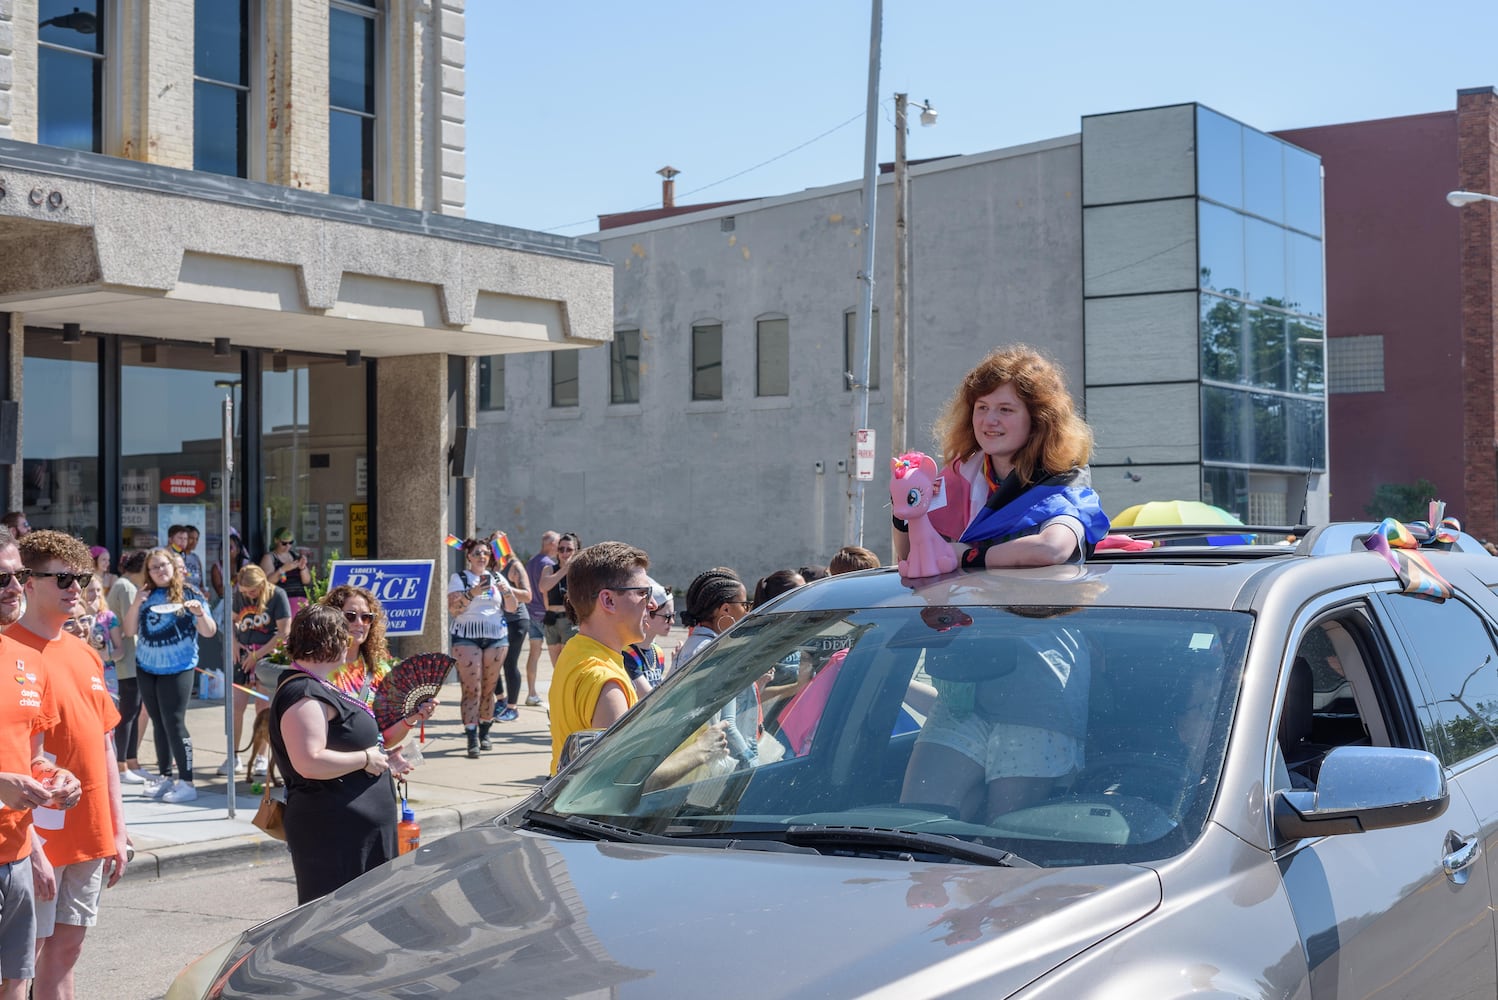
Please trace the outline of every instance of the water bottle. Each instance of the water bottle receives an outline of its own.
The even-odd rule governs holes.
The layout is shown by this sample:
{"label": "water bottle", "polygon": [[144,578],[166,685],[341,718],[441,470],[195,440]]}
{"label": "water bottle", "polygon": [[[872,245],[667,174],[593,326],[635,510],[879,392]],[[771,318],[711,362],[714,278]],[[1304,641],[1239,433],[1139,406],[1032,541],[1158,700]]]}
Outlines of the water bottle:
{"label": "water bottle", "polygon": [[398,853],[403,855],[417,849],[420,845],[420,827],[415,817],[414,811],[402,799],[401,819],[397,827]]}

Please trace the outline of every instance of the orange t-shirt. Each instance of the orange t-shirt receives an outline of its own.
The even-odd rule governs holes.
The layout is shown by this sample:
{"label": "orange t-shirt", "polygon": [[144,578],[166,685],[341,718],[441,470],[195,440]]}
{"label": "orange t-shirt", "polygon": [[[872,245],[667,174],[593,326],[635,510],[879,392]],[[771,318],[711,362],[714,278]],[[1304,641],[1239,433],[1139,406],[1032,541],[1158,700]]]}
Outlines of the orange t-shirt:
{"label": "orange t-shirt", "polygon": [[114,855],[114,828],[107,772],[117,766],[106,750],[105,738],[121,719],[104,682],[102,663],[86,641],[66,633],[51,641],[18,624],[6,631],[6,637],[35,649],[45,660],[60,721],[45,737],[44,751],[55,756],[57,765],[72,772],[81,783],[82,797],[76,806],[64,812],[62,829],[36,831],[50,862],[56,867]]}
{"label": "orange t-shirt", "polygon": [[[58,724],[59,716],[53,688],[43,659],[31,649],[9,637],[0,634],[0,771],[30,775],[32,756],[31,741],[34,733],[49,731]],[[29,856],[31,851],[30,831],[32,818],[31,810],[0,808],[0,864],[7,864]]]}

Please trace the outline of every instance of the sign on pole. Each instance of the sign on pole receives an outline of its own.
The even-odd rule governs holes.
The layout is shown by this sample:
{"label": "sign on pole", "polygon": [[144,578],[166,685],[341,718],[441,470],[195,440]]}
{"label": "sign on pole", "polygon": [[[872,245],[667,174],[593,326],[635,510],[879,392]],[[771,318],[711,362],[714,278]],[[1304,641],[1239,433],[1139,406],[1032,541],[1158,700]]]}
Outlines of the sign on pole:
{"label": "sign on pole", "polygon": [[855,454],[855,478],[860,481],[872,481],[874,477],[875,454],[876,446],[876,435],[874,429],[858,429],[857,434],[857,440]]}
{"label": "sign on pole", "polygon": [[365,588],[373,592],[382,604],[386,620],[386,635],[418,635],[422,633],[434,566],[433,560],[363,560],[333,562],[329,577],[328,589],[345,584]]}

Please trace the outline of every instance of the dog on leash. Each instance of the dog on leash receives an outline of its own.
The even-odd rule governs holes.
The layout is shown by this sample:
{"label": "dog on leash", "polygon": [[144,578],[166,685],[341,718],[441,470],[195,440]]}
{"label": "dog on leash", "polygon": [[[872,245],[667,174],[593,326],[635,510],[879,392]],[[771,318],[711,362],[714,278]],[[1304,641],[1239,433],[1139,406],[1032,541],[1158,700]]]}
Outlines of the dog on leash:
{"label": "dog on leash", "polygon": [[276,774],[276,766],[269,739],[272,712],[268,711],[256,712],[249,743],[239,751],[246,755],[246,781],[252,783],[256,780],[253,771],[256,758],[263,755],[269,764],[264,781],[268,786],[275,787],[281,784]]}

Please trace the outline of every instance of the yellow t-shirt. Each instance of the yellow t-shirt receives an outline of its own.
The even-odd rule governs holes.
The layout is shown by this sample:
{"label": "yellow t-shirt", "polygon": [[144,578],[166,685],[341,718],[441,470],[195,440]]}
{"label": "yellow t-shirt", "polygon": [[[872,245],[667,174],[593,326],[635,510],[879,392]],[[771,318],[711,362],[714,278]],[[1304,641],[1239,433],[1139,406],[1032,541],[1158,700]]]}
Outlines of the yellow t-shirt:
{"label": "yellow t-shirt", "polygon": [[550,773],[556,774],[564,741],[571,733],[591,728],[594,711],[606,684],[615,682],[624,693],[628,705],[632,707],[638,698],[623,665],[622,653],[580,633],[569,640],[555,665],[548,697],[553,754]]}

